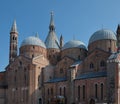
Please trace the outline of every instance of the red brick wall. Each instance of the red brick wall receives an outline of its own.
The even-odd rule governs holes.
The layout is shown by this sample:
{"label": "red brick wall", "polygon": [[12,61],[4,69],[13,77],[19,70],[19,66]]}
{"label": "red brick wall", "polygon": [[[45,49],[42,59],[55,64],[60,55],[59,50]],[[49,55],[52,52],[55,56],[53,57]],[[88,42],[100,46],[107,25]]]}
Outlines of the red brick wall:
{"label": "red brick wall", "polygon": [[[91,98],[95,99],[95,100],[101,102],[105,100],[107,96],[106,93],[106,78],[104,77],[100,77],[102,78],[95,78],[87,79],[79,80],[75,80],[75,100],[76,104],[78,104],[78,102],[85,102],[85,104],[89,104],[88,103],[90,99]],[[95,84],[99,85],[98,86],[98,98],[96,99],[95,96]],[[100,89],[101,84],[103,84],[103,89],[104,87],[103,93],[104,91],[103,96],[103,100],[101,100],[101,87]],[[83,85],[85,85],[85,98],[83,101]],[[80,100],[78,100],[78,86],[80,86]]]}
{"label": "red brick wall", "polygon": [[96,41],[92,43],[91,42],[88,46],[89,53],[95,49],[95,48],[99,48],[105,51],[109,51],[109,48],[111,48],[111,51],[114,52],[116,51],[116,41],[114,40],[100,40]]}
{"label": "red brick wall", "polygon": [[40,55],[44,55],[42,56],[47,57],[47,52],[45,48],[39,46],[35,46],[29,45],[28,46],[24,46],[20,47],[20,55],[24,55],[31,58],[34,56],[34,57]]}
{"label": "red brick wall", "polygon": [[68,48],[70,49],[66,49],[62,51],[61,58],[65,57],[66,56],[70,57],[77,60],[80,59],[84,59],[86,57],[87,53],[88,52],[84,49],[76,48]]}

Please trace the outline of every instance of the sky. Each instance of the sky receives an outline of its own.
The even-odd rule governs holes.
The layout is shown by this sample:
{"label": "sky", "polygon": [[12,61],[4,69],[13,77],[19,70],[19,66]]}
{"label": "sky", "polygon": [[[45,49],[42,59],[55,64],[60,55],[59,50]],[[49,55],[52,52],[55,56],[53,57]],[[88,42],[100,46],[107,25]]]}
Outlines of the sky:
{"label": "sky", "polygon": [[88,42],[91,35],[98,30],[105,28],[105,29],[109,29],[115,32],[116,32],[117,26],[120,22],[120,0],[0,0],[0,37],[1,35],[0,42],[0,48],[1,46],[0,53],[0,71],[4,71],[6,66],[9,64],[9,48],[10,30],[14,20],[16,20],[18,30],[19,34],[18,40],[18,51],[19,49],[21,44],[24,39],[30,36],[34,36],[38,31],[39,37],[44,42],[48,34],[49,29],[50,17],[50,12],[53,11],[54,13],[54,20],[56,29],[56,33],[59,39],[61,34],[62,34],[64,39],[64,43],[74,39],[79,40],[85,43],[87,48]]}

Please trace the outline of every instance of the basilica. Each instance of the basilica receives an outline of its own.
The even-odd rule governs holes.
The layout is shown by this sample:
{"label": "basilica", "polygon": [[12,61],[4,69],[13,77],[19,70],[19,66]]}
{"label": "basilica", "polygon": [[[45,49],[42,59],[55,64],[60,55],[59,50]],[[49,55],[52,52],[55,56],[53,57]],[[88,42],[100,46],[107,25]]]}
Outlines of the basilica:
{"label": "basilica", "polygon": [[39,37],[37,33],[35,36],[30,36],[23,40],[19,48],[18,45],[18,32],[17,28],[16,21],[14,21],[10,31],[9,55],[9,63],[6,67],[4,72],[0,72],[0,104],[98,104],[119,104],[120,102],[120,60],[120,25],[118,25],[116,32],[114,32],[108,29],[104,29],[98,30],[92,34],[90,38],[87,47],[83,42],[79,40],[70,40],[64,44],[64,39],[62,35],[58,39],[55,29],[54,18],[53,14],[51,14],[49,27],[49,31],[44,43]]}

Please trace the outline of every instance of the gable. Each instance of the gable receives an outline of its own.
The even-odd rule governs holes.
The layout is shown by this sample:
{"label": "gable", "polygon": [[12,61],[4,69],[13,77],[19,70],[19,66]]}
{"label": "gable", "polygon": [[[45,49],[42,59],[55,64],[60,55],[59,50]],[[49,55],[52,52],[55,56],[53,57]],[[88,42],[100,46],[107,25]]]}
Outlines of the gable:
{"label": "gable", "polygon": [[39,55],[39,56],[33,58],[32,61],[33,64],[37,64],[48,65],[49,63],[49,62],[43,55]]}
{"label": "gable", "polygon": [[16,61],[14,61],[7,66],[6,69],[6,70],[9,69],[19,66],[21,66],[21,64],[26,66],[26,65],[31,63],[31,59],[22,55],[20,55],[14,60]]}
{"label": "gable", "polygon": [[107,60],[110,55],[110,53],[99,49],[96,49],[88,55],[85,59],[82,64],[82,72],[87,72],[90,71],[88,72],[93,71],[97,71],[106,70],[106,66]]}
{"label": "gable", "polygon": [[93,58],[94,56],[94,58],[97,57],[102,57],[100,56],[105,57],[109,57],[111,53],[105,51],[98,48],[95,49],[95,50],[90,53],[87,57],[89,59]]}
{"label": "gable", "polygon": [[67,64],[65,65],[69,64],[69,67],[75,60],[67,56],[63,57],[58,63],[58,65]]}

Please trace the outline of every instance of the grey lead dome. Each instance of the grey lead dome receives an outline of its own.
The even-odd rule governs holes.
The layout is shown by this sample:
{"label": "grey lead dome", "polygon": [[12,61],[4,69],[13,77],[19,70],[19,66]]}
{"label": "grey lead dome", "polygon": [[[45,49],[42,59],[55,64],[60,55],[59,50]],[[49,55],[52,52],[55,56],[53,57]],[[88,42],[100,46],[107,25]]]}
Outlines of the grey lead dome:
{"label": "grey lead dome", "polygon": [[98,40],[110,39],[111,40],[117,40],[116,37],[115,33],[113,31],[106,29],[102,29],[97,31],[90,37],[89,42],[89,44]]}
{"label": "grey lead dome", "polygon": [[87,49],[84,43],[80,41],[76,40],[70,40],[72,41],[68,41],[63,47],[62,50],[70,48],[80,48]]}
{"label": "grey lead dome", "polygon": [[37,37],[31,36],[23,40],[22,45],[21,43],[21,47],[27,45],[35,45],[40,46],[46,48],[45,44]]}

